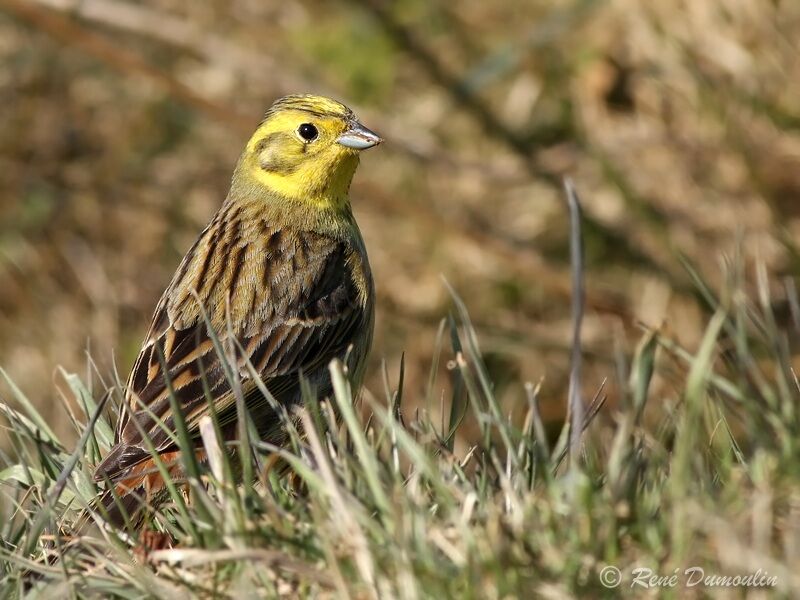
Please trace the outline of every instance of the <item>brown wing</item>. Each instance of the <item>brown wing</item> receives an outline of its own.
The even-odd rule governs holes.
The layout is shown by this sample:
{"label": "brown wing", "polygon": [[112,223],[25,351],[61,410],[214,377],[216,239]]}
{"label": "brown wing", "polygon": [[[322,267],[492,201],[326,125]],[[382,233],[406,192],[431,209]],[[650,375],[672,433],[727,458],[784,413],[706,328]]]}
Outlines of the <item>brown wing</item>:
{"label": "brown wing", "polygon": [[[211,223],[185,259],[156,309],[150,334],[132,370],[128,385],[129,402],[120,416],[115,447],[97,468],[96,478],[118,478],[149,455],[141,438],[144,431],[158,450],[168,450],[174,445],[155,416],[171,431],[175,431],[169,394],[173,393],[193,434],[201,417],[209,412],[206,389],[223,424],[235,419],[235,401],[217,347],[230,347],[230,328],[240,346],[235,363],[250,410],[264,419],[270,419],[265,400],[256,390],[246,363],[250,362],[273,395],[281,402],[292,402],[299,398],[299,374],[325,379],[328,363],[335,357],[342,357],[359,332],[372,321],[364,306],[364,293],[359,278],[365,268],[356,250],[346,243],[316,234],[298,234],[265,225],[233,228],[224,217]],[[209,332],[212,328],[219,343],[216,348]],[[261,422],[260,429],[267,429],[270,424]]]}

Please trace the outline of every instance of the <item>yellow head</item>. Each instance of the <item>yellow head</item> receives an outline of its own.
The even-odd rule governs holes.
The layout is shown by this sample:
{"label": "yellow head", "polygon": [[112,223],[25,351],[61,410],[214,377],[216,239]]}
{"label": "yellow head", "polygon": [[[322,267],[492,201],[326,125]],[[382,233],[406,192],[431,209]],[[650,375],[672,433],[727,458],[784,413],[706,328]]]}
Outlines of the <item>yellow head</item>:
{"label": "yellow head", "polygon": [[259,186],[269,192],[294,201],[321,207],[335,208],[347,206],[348,190],[359,160],[359,152],[382,142],[380,137],[359,123],[352,111],[341,103],[324,97],[309,95],[293,95],[278,99],[268,111],[264,119],[248,143],[237,167],[233,185]]}

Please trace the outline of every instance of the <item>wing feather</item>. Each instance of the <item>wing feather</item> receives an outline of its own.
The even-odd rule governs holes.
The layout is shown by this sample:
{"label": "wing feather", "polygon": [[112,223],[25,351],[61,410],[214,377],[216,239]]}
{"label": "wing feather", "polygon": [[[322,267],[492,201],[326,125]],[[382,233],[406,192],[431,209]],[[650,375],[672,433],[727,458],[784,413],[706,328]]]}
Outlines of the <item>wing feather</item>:
{"label": "wing feather", "polygon": [[[229,226],[224,209],[203,233],[184,260],[157,307],[148,337],[128,378],[128,402],[118,422],[117,445],[97,468],[96,477],[118,479],[148,456],[141,434],[143,429],[160,452],[171,448],[171,438],[153,417],[157,416],[170,430],[174,427],[169,395],[171,387],[193,433],[201,417],[208,412],[207,388],[222,423],[235,421],[235,405],[223,363],[215,347],[211,331],[225,349],[236,345],[235,364],[251,412],[261,415],[261,427],[266,431],[270,427],[266,401],[251,378],[247,363],[251,363],[270,392],[283,403],[299,399],[299,374],[324,379],[329,361],[343,356],[359,331],[372,323],[352,267],[353,253],[359,251],[346,242],[307,232],[300,234],[261,223],[256,227]],[[230,315],[230,327],[225,319],[226,309]]]}

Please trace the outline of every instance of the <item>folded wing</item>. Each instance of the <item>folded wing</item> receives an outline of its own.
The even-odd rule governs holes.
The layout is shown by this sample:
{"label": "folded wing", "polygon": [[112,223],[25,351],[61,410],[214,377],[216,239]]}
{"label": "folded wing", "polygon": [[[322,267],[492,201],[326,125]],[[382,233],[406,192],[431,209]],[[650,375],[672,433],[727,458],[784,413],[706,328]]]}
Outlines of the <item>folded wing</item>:
{"label": "folded wing", "polygon": [[299,377],[301,373],[317,385],[327,385],[327,365],[334,357],[343,357],[370,317],[362,302],[363,294],[352,271],[359,261],[354,249],[345,242],[306,232],[299,234],[262,224],[259,231],[234,230],[223,220],[212,222],[186,257],[156,309],[151,330],[129,377],[126,402],[119,420],[116,445],[95,471],[98,479],[122,480],[135,466],[151,457],[142,436],[147,436],[159,452],[174,449],[174,443],[166,430],[175,432],[169,394],[174,394],[191,432],[195,436],[200,418],[208,413],[211,400],[222,426],[235,421],[235,402],[226,368],[235,369],[251,412],[263,436],[278,422],[250,374],[253,369],[279,403],[290,404],[299,400]]}

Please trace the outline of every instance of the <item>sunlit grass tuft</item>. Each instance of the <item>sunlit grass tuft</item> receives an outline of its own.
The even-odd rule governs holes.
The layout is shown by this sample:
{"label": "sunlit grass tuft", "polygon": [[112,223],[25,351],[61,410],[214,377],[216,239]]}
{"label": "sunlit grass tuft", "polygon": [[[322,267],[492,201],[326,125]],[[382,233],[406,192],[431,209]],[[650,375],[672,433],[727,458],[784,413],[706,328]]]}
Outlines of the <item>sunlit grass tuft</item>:
{"label": "sunlit grass tuft", "polygon": [[[588,408],[577,468],[568,470],[569,432],[548,441],[538,408],[538,386],[519,384],[519,401],[528,407],[526,417],[518,423],[502,413],[463,302],[456,298],[456,312],[442,328],[435,361],[448,361],[457,393],[442,415],[432,413],[425,398],[412,398],[400,381],[377,394],[366,392],[356,402],[341,363],[331,363],[335,397],[319,402],[309,389],[303,409],[283,412],[289,443],[280,449],[260,441],[244,426],[254,484],[236,484],[242,471],[211,417],[201,424],[202,442],[211,459],[209,468],[191,464],[189,481],[172,483],[169,499],[151,515],[149,527],[167,534],[174,547],[143,552],[136,532],[121,533],[99,526],[102,516],[91,512],[89,525],[77,531],[78,519],[92,509],[98,492],[91,469],[112,442],[109,416],[74,374],[65,378],[84,410],[73,416],[76,431],[85,434],[77,452],[66,449],[20,391],[1,411],[13,454],[1,456],[0,489],[4,495],[0,550],[1,596],[18,597],[33,591],[47,597],[115,596],[234,597],[244,593],[418,598],[429,597],[527,597],[535,591],[552,596],[638,594],[643,590],[631,587],[631,571],[639,566],[667,575],[696,565],[709,574],[742,575],[762,570],[775,577],[777,589],[790,596],[800,589],[796,566],[800,557],[800,417],[797,410],[800,388],[792,370],[787,334],[775,325],[765,277],[758,277],[755,299],[748,298],[738,269],[719,295],[704,289],[712,313],[700,347],[691,352],[656,331],[647,331],[624,370],[630,377],[616,406],[602,406],[602,392]],[[618,566],[624,577],[619,591],[605,588],[599,575],[606,565]],[[659,373],[675,382],[674,396],[654,397],[649,383]],[[467,445],[453,443],[477,424],[478,436]],[[427,395],[435,396],[442,387],[433,367]],[[175,439],[182,448],[191,443],[181,426]],[[69,472],[65,487],[55,494],[60,474]],[[92,429],[85,425],[95,413],[100,416]],[[63,470],[73,456],[77,462],[71,471]]]}

